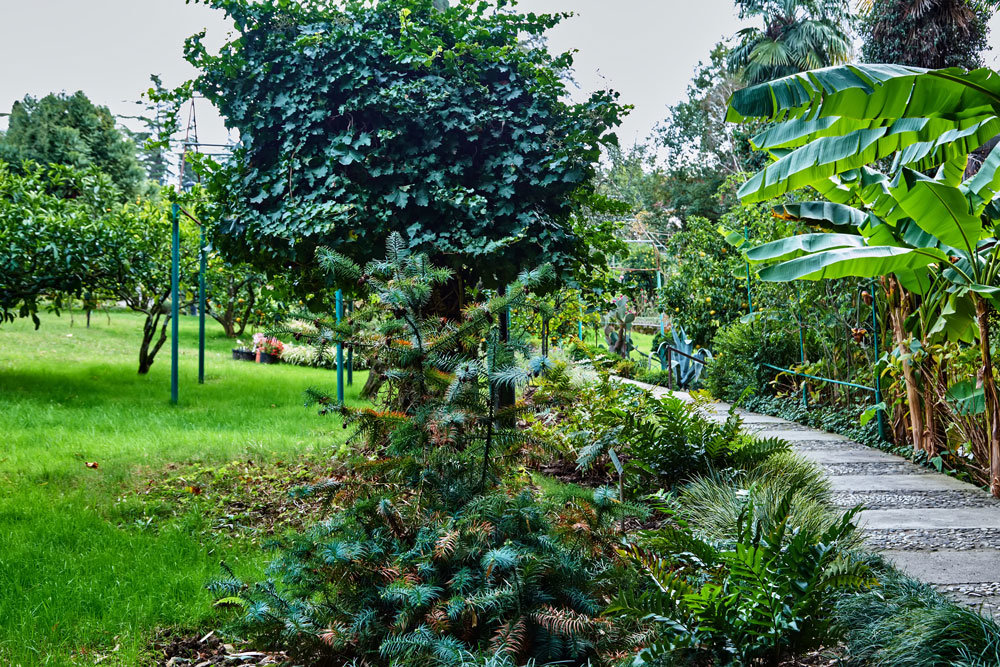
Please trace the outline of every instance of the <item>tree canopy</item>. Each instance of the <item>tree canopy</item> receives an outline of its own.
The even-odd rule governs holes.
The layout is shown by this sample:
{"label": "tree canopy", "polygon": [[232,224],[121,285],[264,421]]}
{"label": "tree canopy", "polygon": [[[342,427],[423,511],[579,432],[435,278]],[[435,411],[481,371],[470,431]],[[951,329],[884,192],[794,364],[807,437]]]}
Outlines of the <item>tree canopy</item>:
{"label": "tree canopy", "polygon": [[864,62],[901,64],[934,69],[952,67],[972,69],[982,66],[981,52],[986,48],[987,24],[991,11],[981,3],[976,4],[967,0],[869,0],[863,4],[859,30],[863,39],[862,56]]}
{"label": "tree canopy", "polygon": [[146,174],[137,159],[135,145],[116,127],[114,118],[106,107],[94,105],[82,91],[71,94],[51,94],[39,99],[28,96],[12,106],[7,131],[0,136],[0,159],[17,166],[26,161],[32,161],[42,164],[61,164],[83,169],[93,167],[108,175],[124,197],[131,197],[140,192]]}
{"label": "tree canopy", "polygon": [[284,1],[209,0],[233,19],[238,35],[215,56],[208,53],[199,34],[188,41],[185,56],[202,72],[190,87],[215,103],[242,141],[231,160],[212,175],[214,187],[227,195],[228,214],[222,225],[231,253],[254,258],[259,266],[273,270],[314,266],[315,249],[326,245],[362,263],[372,258],[392,231],[403,233],[414,247],[488,285],[506,284],[524,267],[549,262],[565,272],[599,262],[574,214],[584,206],[599,204],[591,181],[602,147],[617,142],[611,131],[625,112],[614,93],[602,90],[580,104],[567,103],[564,73],[572,64],[571,54],[551,55],[538,39],[565,15],[519,14],[510,2],[462,2],[450,9],[427,0],[414,1],[289,3]]}
{"label": "tree canopy", "polygon": [[45,294],[55,296],[57,308],[61,295],[77,295],[96,282],[99,256],[107,249],[104,221],[106,210],[120,195],[107,176],[94,169],[78,170],[62,165],[43,166],[30,164],[16,171],[0,160],[0,321],[31,316],[37,325],[38,299]]}
{"label": "tree canopy", "polygon": [[851,50],[851,41],[848,33],[849,5],[846,0],[736,0],[740,18],[759,18],[763,20],[764,27],[749,27],[738,32],[739,39],[729,55],[729,67],[750,84],[760,83],[807,70],[836,64],[847,60]]}

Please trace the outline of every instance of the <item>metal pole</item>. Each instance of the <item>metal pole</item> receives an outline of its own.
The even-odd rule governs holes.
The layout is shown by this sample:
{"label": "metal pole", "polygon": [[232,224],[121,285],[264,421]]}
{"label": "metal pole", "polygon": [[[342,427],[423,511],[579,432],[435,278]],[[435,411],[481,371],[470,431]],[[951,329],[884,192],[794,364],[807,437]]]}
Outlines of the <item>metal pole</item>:
{"label": "metal pole", "polygon": [[[747,286],[748,308],[749,314],[753,313],[751,286],[751,268],[749,260],[747,260],[746,269],[747,267]],[[744,235],[745,241],[749,242],[749,232],[748,227],[745,223],[744,228]]]}
{"label": "metal pole", "polygon": [[[348,347],[347,356],[347,386],[353,386],[353,345]],[[353,301],[348,301],[348,313],[353,315],[354,309],[354,305]]]}
{"label": "metal pole", "polygon": [[[800,363],[805,365],[804,340],[803,328],[800,311],[801,307],[801,301],[798,283],[795,283],[796,305],[795,315],[798,325],[799,330],[800,354]],[[803,379],[802,388],[802,397],[803,407],[808,409],[807,383]]]}
{"label": "metal pole", "polygon": [[176,405],[178,401],[179,327],[179,265],[180,243],[179,218],[179,205],[175,203],[172,206],[172,254],[171,277],[171,403]]}
{"label": "metal pole", "polygon": [[[343,343],[338,341],[336,351],[337,375],[337,394],[338,402],[342,404],[344,401],[344,366]],[[343,297],[342,290],[336,290],[336,320],[339,325],[343,316]]]}
{"label": "metal pole", "polygon": [[[870,291],[872,303],[873,342],[875,353],[874,376],[875,400],[877,405],[883,401],[880,386],[880,375],[878,369],[879,347],[877,305],[875,298],[875,283],[874,279],[870,281]],[[885,433],[886,428],[885,423],[884,411],[880,407],[876,412],[877,416],[878,430],[880,439],[884,441],[887,439]]]}
{"label": "metal pole", "polygon": [[[660,296],[659,292],[662,288],[662,273],[657,269],[657,299],[659,302]],[[662,337],[665,333],[665,317],[663,311],[661,307],[660,314],[660,334]]]}
{"label": "metal pole", "polygon": [[667,345],[666,352],[666,359],[668,375],[668,390],[672,392],[673,390],[673,375],[672,356],[672,352],[671,348]]}
{"label": "metal pole", "polygon": [[200,232],[199,267],[199,365],[198,380],[199,384],[204,384],[205,370],[205,334],[206,312],[206,281],[207,261],[205,243],[205,228],[202,224]]}

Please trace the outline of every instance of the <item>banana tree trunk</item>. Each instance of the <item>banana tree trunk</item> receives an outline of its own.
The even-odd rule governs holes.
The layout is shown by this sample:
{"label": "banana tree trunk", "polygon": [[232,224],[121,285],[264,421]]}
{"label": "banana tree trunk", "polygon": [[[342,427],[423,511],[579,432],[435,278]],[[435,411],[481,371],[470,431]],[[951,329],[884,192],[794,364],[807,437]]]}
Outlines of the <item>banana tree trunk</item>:
{"label": "banana tree trunk", "polygon": [[986,428],[990,457],[990,486],[993,496],[1000,498],[1000,401],[994,376],[992,358],[990,347],[990,306],[984,299],[976,298],[977,318],[980,330],[980,345],[982,366],[979,371],[979,379],[984,391]]}
{"label": "banana tree trunk", "polygon": [[903,373],[908,405],[910,433],[914,450],[918,451],[922,450],[926,451],[924,444],[925,438],[922,406],[918,387],[912,365],[907,357],[911,354],[905,343],[907,337],[905,333],[904,323],[908,315],[906,307],[906,299],[902,287],[894,277],[890,277],[888,283],[890,298],[890,318],[892,322],[894,341],[903,359]]}

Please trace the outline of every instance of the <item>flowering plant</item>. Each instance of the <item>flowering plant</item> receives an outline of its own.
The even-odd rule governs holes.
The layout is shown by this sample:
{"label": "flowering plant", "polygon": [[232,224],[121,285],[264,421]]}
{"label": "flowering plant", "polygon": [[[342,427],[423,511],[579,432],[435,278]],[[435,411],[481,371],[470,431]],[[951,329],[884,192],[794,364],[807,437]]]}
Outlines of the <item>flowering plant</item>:
{"label": "flowering plant", "polygon": [[253,335],[254,351],[280,357],[284,347],[283,343],[276,338],[267,336],[262,333],[257,333]]}

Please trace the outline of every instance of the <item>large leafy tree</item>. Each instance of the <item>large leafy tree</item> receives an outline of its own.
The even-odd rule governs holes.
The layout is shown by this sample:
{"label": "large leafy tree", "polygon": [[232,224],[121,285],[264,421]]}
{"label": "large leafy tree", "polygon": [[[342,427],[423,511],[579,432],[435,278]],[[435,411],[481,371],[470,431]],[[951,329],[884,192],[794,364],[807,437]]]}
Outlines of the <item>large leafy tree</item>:
{"label": "large leafy tree", "polygon": [[283,1],[209,0],[233,19],[238,35],[213,57],[195,36],[186,46],[187,59],[202,71],[191,87],[215,103],[242,140],[231,161],[213,175],[214,187],[228,194],[229,214],[222,227],[231,242],[224,247],[271,270],[295,267],[316,274],[314,252],[323,245],[363,262],[371,259],[391,232],[400,231],[415,248],[426,251],[465,278],[499,286],[513,280],[521,268],[548,261],[564,272],[600,263],[573,217],[583,205],[596,203],[591,178],[602,147],[616,142],[610,131],[624,112],[612,92],[598,92],[580,104],[568,104],[563,73],[572,64],[571,54],[553,56],[536,40],[564,16],[519,14],[507,0],[491,3],[465,0],[452,7],[426,0],[404,0],[292,3]]}
{"label": "large leafy tree", "polygon": [[94,167],[109,175],[124,197],[132,197],[140,191],[146,174],[137,159],[135,146],[116,126],[114,118],[106,107],[94,105],[82,91],[72,95],[51,94],[39,99],[28,96],[13,105],[9,118],[8,129],[0,138],[0,159],[19,166],[23,161],[33,161],[42,164],[61,164],[79,168]]}
{"label": "large leafy tree", "polygon": [[18,317],[32,317],[37,327],[39,302],[44,297],[52,297],[57,309],[63,296],[79,296],[94,285],[99,274],[99,260],[107,245],[104,222],[108,208],[115,205],[120,193],[108,177],[95,169],[79,170],[63,165],[28,164],[17,168],[0,161],[0,322]]}
{"label": "large leafy tree", "polygon": [[736,0],[740,19],[762,20],[764,27],[748,27],[738,32],[738,40],[729,55],[729,68],[739,73],[744,82],[755,84],[803,71],[845,62],[851,53],[851,42],[848,30],[849,7],[847,0]]}
{"label": "large leafy tree", "polygon": [[861,13],[859,28],[863,41],[862,54],[864,62],[901,64],[930,68],[961,67],[969,70],[982,66],[981,52],[986,48],[987,25],[991,13],[985,4],[968,0],[868,0],[860,3]]}
{"label": "large leafy tree", "polygon": [[[1000,133],[1000,76],[989,70],[929,70],[893,65],[863,65],[829,69],[791,77],[738,92],[732,100],[731,120],[749,117],[784,120],[756,137],[755,144],[770,153],[775,161],[748,181],[739,192],[746,201],[762,201],[799,188],[812,187],[827,199],[781,207],[778,214],[810,221],[823,231],[783,239],[748,251],[749,259],[772,264],[760,272],[763,279],[780,280],[887,276],[897,342],[902,343],[902,330],[918,318],[926,331],[962,341],[978,337],[982,363],[977,379],[983,401],[989,448],[990,481],[994,494],[1000,496],[1000,404],[992,362],[991,321],[1000,303],[1000,208],[995,197],[1000,189],[1000,150],[994,148],[974,175],[969,174],[969,155]],[[914,443],[927,449],[929,424],[917,398],[912,368],[905,368]],[[902,289],[917,294],[920,312],[914,313],[899,301]],[[909,352],[900,343],[899,356],[909,359]],[[885,174],[874,168],[887,165]]]}

